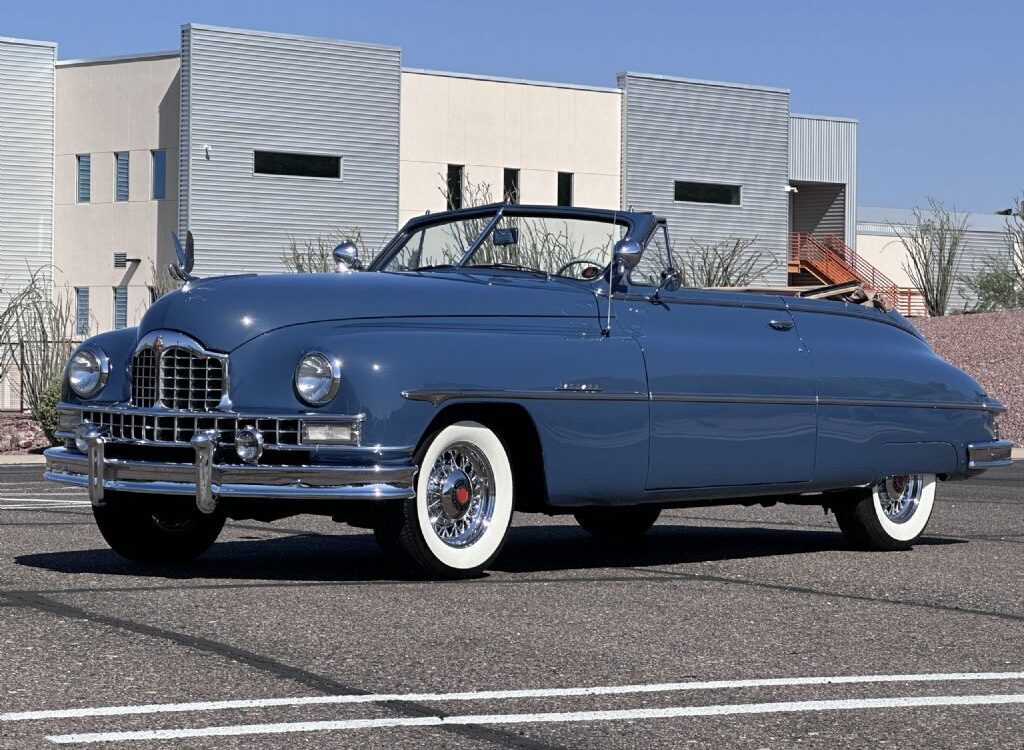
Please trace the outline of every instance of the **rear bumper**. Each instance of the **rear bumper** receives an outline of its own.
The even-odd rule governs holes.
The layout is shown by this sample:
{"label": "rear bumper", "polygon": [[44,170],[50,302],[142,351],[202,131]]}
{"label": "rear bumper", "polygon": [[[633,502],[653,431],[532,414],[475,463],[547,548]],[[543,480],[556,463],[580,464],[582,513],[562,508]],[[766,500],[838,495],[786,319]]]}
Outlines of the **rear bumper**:
{"label": "rear bumper", "polygon": [[968,472],[977,472],[992,468],[1007,467],[1013,464],[1012,456],[1013,442],[1004,440],[973,443],[968,443],[967,448]]}
{"label": "rear bumper", "polygon": [[382,500],[413,497],[416,467],[411,465],[389,466],[282,466],[215,464],[198,450],[195,464],[140,461],[105,458],[102,439],[90,443],[88,455],[60,447],[45,450],[46,464],[45,478],[87,488],[93,505],[102,505],[106,490],[195,497],[198,508],[208,513],[214,511],[220,498],[256,498],[288,500]]}

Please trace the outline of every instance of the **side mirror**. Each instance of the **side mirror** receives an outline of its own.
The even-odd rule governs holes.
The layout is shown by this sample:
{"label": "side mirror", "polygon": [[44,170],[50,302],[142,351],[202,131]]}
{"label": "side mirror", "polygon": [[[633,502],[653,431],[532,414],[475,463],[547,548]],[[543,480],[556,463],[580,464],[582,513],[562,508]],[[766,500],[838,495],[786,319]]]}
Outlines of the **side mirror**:
{"label": "side mirror", "polygon": [[682,273],[677,269],[671,267],[662,271],[660,278],[659,291],[674,292],[681,288],[683,280]]}
{"label": "side mirror", "polygon": [[337,245],[332,252],[336,267],[336,272],[341,273],[348,273],[361,270],[363,266],[359,258],[359,251],[357,245],[350,240],[346,240]]}
{"label": "side mirror", "polygon": [[637,240],[627,237],[615,243],[613,250],[613,260],[617,273],[625,273],[636,267],[640,260],[643,253],[643,247]]}

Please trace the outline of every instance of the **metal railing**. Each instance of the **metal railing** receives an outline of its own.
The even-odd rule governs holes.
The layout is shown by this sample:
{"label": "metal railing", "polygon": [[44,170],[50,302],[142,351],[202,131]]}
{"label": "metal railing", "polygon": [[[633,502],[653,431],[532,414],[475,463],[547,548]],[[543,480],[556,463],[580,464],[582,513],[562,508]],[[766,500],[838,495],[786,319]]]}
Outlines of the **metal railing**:
{"label": "metal railing", "polygon": [[855,281],[861,283],[865,289],[879,294],[895,309],[905,316],[927,315],[923,297],[917,289],[900,286],[872,264],[860,256],[841,239],[833,234],[822,238],[806,233],[792,233],[789,251],[790,262],[811,273],[829,284],[839,284]]}
{"label": "metal railing", "polygon": [[51,346],[55,343],[64,344],[73,347],[80,343],[82,339],[66,339],[58,342],[20,341],[16,342],[8,341],[0,341],[4,356],[8,356],[11,349],[16,349],[16,353],[5,376],[0,381],[0,412],[25,412],[28,408],[28,401],[22,374],[26,368],[26,351],[29,347],[41,345]]}

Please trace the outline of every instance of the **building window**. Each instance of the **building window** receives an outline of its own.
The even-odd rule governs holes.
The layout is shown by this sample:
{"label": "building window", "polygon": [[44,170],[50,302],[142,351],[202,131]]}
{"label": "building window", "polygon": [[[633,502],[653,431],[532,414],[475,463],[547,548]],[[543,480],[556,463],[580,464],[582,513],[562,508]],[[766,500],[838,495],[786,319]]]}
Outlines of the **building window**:
{"label": "building window", "polygon": [[126,152],[118,152],[114,154],[115,158],[115,201],[122,202],[128,200],[129,186],[129,154]]}
{"label": "building window", "polygon": [[254,151],[254,174],[261,174],[337,179],[341,179],[341,157],[337,156],[284,152]]}
{"label": "building window", "polygon": [[674,185],[674,201],[727,205],[733,205],[737,206],[741,204],[741,186],[734,185],[681,181],[676,181]]}
{"label": "building window", "polygon": [[114,287],[114,313],[113,317],[114,321],[114,329],[123,329],[127,327],[127,287]]}
{"label": "building window", "polygon": [[91,160],[90,154],[77,155],[77,202],[82,203],[86,203],[90,202]]}
{"label": "building window", "polygon": [[559,172],[557,178],[557,205],[562,206],[573,206],[574,178],[573,173]]}
{"label": "building window", "polygon": [[505,203],[518,204],[520,201],[520,169],[505,168],[503,180],[503,195]]}
{"label": "building window", "polygon": [[447,210],[462,209],[463,197],[464,166],[449,164],[447,168],[447,177],[446,181],[447,193]]}
{"label": "building window", "polygon": [[89,287],[75,287],[76,306],[75,332],[77,336],[87,336],[89,331]]}
{"label": "building window", "polygon": [[152,150],[152,199],[157,200],[163,200],[166,196],[166,149]]}

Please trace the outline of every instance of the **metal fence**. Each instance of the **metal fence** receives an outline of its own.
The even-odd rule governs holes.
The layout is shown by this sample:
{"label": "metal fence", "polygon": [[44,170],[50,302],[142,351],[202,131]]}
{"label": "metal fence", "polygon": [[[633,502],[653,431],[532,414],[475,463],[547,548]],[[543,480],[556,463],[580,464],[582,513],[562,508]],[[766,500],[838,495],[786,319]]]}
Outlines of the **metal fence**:
{"label": "metal fence", "polygon": [[[25,371],[26,352],[29,347],[44,345],[42,341],[26,341],[14,342],[6,341],[0,343],[2,350],[5,354],[14,349],[13,360],[5,376],[0,381],[0,412],[23,412],[27,410],[28,404],[24,381],[21,374]],[[55,343],[73,346],[81,343],[81,339],[66,339]],[[55,341],[45,342],[45,345],[53,345]]]}

